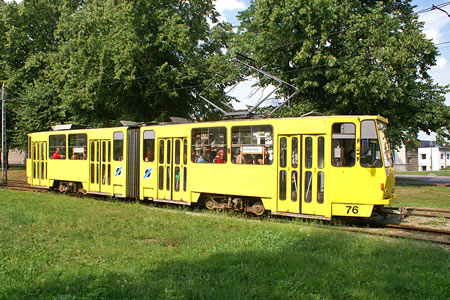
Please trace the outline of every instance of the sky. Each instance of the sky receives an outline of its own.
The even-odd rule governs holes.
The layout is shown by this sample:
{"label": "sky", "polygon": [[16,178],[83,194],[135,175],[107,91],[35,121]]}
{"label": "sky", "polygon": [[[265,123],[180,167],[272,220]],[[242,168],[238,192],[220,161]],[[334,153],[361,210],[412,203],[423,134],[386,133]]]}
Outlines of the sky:
{"label": "sky", "polygon": [[[436,83],[442,85],[446,85],[450,84],[450,18],[446,13],[436,9],[426,13],[419,14],[419,20],[424,22],[424,32],[429,39],[432,39],[435,44],[449,42],[448,44],[437,45],[440,54],[437,58],[437,64],[431,69],[430,73]],[[239,22],[236,18],[237,13],[247,8],[250,4],[250,0],[215,0],[216,8],[222,16],[222,20],[225,20],[237,26]],[[243,100],[240,104],[233,102],[234,108],[241,108],[246,104],[255,104],[262,95],[259,93],[250,98],[249,96],[253,90],[251,85],[254,81],[250,81],[240,85],[234,89],[231,95]],[[415,6],[414,11],[419,11],[448,1],[443,0],[415,0],[410,3]],[[430,136],[420,132],[419,139],[426,140],[431,140],[435,138],[434,133]],[[450,93],[446,95],[446,104],[450,106]],[[450,14],[450,5],[441,8]]]}

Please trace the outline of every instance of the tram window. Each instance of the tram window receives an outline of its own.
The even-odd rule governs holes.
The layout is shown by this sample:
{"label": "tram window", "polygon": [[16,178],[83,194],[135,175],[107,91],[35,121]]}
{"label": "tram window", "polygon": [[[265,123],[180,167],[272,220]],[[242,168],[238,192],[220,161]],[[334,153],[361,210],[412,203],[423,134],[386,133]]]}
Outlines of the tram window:
{"label": "tram window", "polygon": [[355,162],[355,145],[356,133],[355,135],[356,128],[355,124],[351,123],[336,123],[332,125],[332,165],[338,167],[349,167],[354,166]]}
{"label": "tram window", "polygon": [[187,157],[188,153],[187,152],[188,150],[187,139],[184,139],[183,154],[183,164],[186,165],[187,163]]}
{"label": "tram window", "polygon": [[112,165],[108,164],[108,174],[107,176],[108,180],[107,184],[110,185],[111,183],[111,166]]}
{"label": "tram window", "polygon": [[96,176],[97,174],[96,179],[96,184],[100,183],[99,182],[100,174],[100,164],[98,164],[96,170]]}
{"label": "tram window", "polygon": [[160,140],[159,145],[159,163],[162,164],[164,163],[164,140]]}
{"label": "tram window", "polygon": [[383,167],[380,147],[378,139],[375,122],[374,120],[365,120],[361,122],[361,137],[360,144],[361,142],[360,159],[360,163],[362,167],[375,168]]}
{"label": "tram window", "polygon": [[297,137],[293,137],[292,140],[292,152],[291,163],[293,168],[297,168],[298,166],[298,139]]}
{"label": "tram window", "polygon": [[111,162],[111,141],[108,141],[108,162]]}
{"label": "tram window", "polygon": [[324,137],[319,137],[318,140],[318,167],[319,169],[323,169],[324,167],[324,153],[325,145],[324,147],[325,141]]}
{"label": "tram window", "polygon": [[312,199],[312,172],[310,171],[306,171],[305,174],[305,184],[304,188],[305,194],[304,198],[306,203],[311,203]]}
{"label": "tram window", "polygon": [[104,164],[102,164],[102,175],[101,173],[102,179],[102,185],[105,185],[106,181],[106,165]]}
{"label": "tram window", "polygon": [[312,137],[307,137],[305,141],[305,167],[309,169],[310,168],[312,168],[312,163],[313,145],[312,141],[313,143]]}
{"label": "tram window", "polygon": [[34,148],[33,151],[33,159],[36,160],[36,152],[37,154],[36,148],[36,146],[37,148],[36,143],[33,148]]}
{"label": "tram window", "polygon": [[170,164],[171,160],[171,142],[172,141],[168,140],[167,141],[166,156],[167,164]]}
{"label": "tram window", "polygon": [[100,142],[96,142],[96,161],[99,162],[100,162]]}
{"label": "tram window", "polygon": [[159,170],[158,172],[159,176],[158,180],[159,186],[159,190],[163,190],[164,182],[164,166],[159,166]]}
{"label": "tram window", "polygon": [[92,141],[91,140],[90,147],[90,157],[91,161],[94,161],[95,159],[95,143]]}
{"label": "tram window", "polygon": [[284,137],[283,136],[280,140],[280,167],[285,168],[287,164],[287,139]]}
{"label": "tram window", "polygon": [[178,192],[180,189],[180,167],[176,166],[178,167],[175,167],[174,184],[175,185],[174,190]]}
{"label": "tram window", "polygon": [[324,173],[323,171],[319,171],[317,174],[317,189],[318,187],[317,196],[317,203],[322,204],[324,203]]}
{"label": "tram window", "polygon": [[292,202],[296,202],[298,197],[298,180],[297,171],[292,171],[291,177],[292,175],[291,182],[291,200]]}
{"label": "tram window", "polygon": [[180,140],[176,140],[175,143],[175,164],[180,164],[180,150],[181,152],[180,145],[181,147],[180,143]]}
{"label": "tram window", "polygon": [[50,135],[49,140],[49,144],[50,158],[55,159],[65,159],[66,155],[66,135],[62,134],[63,135]]}
{"label": "tram window", "polygon": [[144,131],[143,148],[143,158],[145,162],[153,162],[154,160],[155,146],[155,134],[153,130],[149,130],[151,131]]}
{"label": "tram window", "polygon": [[102,161],[105,162],[106,162],[106,143],[104,140],[102,143]]}
{"label": "tram window", "polygon": [[183,191],[186,192],[187,188],[187,169],[185,166],[183,169]]}
{"label": "tram window", "polygon": [[45,160],[45,145],[43,142],[41,145],[41,160]]}
{"label": "tram window", "polygon": [[[192,129],[191,144],[192,145],[191,160],[192,162],[205,163],[226,163],[227,159],[227,136],[225,127],[211,127],[207,128],[196,128]],[[185,145],[186,149],[187,149],[187,144]]]}
{"label": "tram window", "polygon": [[71,160],[82,160],[86,159],[87,139],[87,135],[85,134],[69,134],[68,138],[69,144],[69,156]]}
{"label": "tram window", "polygon": [[232,162],[238,164],[272,164],[273,158],[273,128],[269,125],[255,125],[253,126],[240,126],[232,127],[232,143],[231,152]]}
{"label": "tram window", "polygon": [[282,170],[280,171],[279,180],[279,196],[280,200],[286,200],[286,170]]}
{"label": "tram window", "polygon": [[167,173],[166,171],[166,190],[169,191],[170,191],[171,174],[171,169],[168,165],[166,168]]}
{"label": "tram window", "polygon": [[95,164],[91,163],[91,183],[94,184],[95,182]]}
{"label": "tram window", "polygon": [[114,132],[113,139],[113,159],[116,161],[122,161],[123,159],[123,155],[124,149],[123,151],[124,145],[124,133],[122,132]]}

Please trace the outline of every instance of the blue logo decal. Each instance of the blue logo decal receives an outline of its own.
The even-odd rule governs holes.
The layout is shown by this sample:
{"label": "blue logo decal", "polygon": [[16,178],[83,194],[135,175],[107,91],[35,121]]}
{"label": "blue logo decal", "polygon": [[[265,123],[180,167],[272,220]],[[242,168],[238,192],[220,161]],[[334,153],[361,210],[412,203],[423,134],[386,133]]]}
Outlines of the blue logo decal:
{"label": "blue logo decal", "polygon": [[120,177],[122,175],[122,171],[123,167],[118,167],[116,168],[115,177]]}
{"label": "blue logo decal", "polygon": [[144,173],[144,177],[142,178],[146,179],[149,179],[151,177],[153,168],[147,168]]}

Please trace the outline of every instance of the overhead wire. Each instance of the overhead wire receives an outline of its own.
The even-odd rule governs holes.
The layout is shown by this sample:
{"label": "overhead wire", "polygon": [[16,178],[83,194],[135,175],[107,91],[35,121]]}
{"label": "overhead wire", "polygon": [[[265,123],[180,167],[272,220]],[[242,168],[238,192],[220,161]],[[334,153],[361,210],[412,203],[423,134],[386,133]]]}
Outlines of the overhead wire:
{"label": "overhead wire", "polygon": [[445,2],[441,4],[436,5],[432,5],[431,7],[418,11],[417,11],[412,14],[420,14],[424,13],[429,12],[436,9],[436,8],[440,8],[450,5],[450,0],[449,2]]}

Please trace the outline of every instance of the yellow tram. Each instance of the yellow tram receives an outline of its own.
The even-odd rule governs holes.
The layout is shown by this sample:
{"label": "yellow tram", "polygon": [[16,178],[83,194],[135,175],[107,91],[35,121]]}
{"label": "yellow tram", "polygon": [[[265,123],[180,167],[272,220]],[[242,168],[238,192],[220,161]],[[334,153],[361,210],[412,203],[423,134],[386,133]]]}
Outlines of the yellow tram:
{"label": "yellow tram", "polygon": [[66,125],[49,132],[32,133],[28,135],[27,178],[31,185],[68,191],[98,194],[185,205],[200,204],[210,209],[219,208],[241,210],[259,215],[266,213],[296,217],[326,219],[337,216],[370,217],[375,209],[390,204],[394,197],[394,165],[387,132],[387,120],[379,116],[309,116],[298,118],[234,120],[175,124],[162,124],[147,126],[132,125],[114,128],[90,129],[76,129]]}

